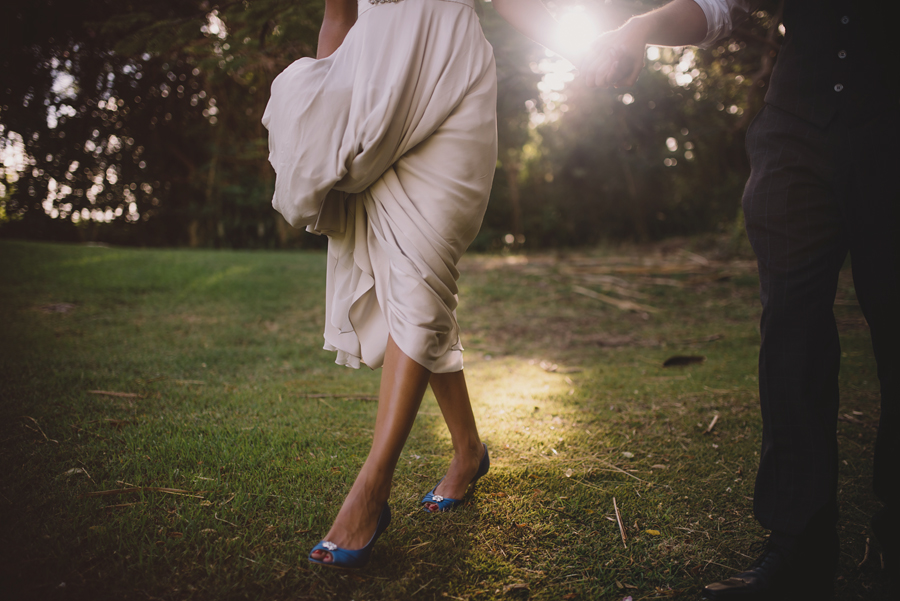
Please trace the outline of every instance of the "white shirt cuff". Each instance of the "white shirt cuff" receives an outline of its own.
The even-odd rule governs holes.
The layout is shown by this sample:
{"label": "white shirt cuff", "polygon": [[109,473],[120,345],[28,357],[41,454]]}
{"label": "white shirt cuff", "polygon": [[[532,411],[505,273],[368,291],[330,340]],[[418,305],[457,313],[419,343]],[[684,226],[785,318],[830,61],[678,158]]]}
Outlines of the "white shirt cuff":
{"label": "white shirt cuff", "polygon": [[703,11],[707,21],[707,36],[697,45],[702,48],[708,48],[721,38],[725,37],[731,33],[737,24],[744,20],[750,13],[755,5],[752,0],[694,0]]}

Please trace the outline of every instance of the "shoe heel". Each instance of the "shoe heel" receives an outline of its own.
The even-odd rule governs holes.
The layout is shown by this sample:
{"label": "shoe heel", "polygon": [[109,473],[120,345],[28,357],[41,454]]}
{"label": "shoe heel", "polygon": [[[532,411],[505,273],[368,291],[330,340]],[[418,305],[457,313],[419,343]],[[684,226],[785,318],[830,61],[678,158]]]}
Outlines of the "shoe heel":
{"label": "shoe heel", "polygon": [[[423,510],[429,513],[438,513],[448,511],[452,509],[464,501],[461,499],[453,499],[434,494],[437,488],[437,484],[432,490],[427,493],[420,502],[423,506]],[[475,486],[480,478],[487,474],[490,468],[490,461],[488,449],[485,443],[482,443],[484,450],[477,472],[469,484],[470,488]],[[424,504],[432,503],[438,505],[438,511],[430,511]],[[443,479],[443,478],[438,482],[438,486]]]}

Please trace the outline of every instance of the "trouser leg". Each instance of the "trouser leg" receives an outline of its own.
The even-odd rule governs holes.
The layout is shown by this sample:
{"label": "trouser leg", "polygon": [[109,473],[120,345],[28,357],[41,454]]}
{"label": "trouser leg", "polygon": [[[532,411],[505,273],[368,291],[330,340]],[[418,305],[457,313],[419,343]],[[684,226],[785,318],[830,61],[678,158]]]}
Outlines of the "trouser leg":
{"label": "trouser leg", "polygon": [[900,156],[896,143],[900,130],[900,113],[896,112],[877,119],[863,126],[848,129],[846,145],[847,160],[853,167],[851,192],[845,200],[850,232],[850,249],[854,281],[859,302],[870,328],[881,391],[881,415],[875,448],[874,467],[874,490],[879,499],[896,512],[900,512],[900,377],[900,274],[900,199],[895,174]]}
{"label": "trouser leg", "polygon": [[747,135],[752,171],[743,199],[748,234],[759,262],[762,309],[759,369],[763,437],[754,503],[756,517],[764,527],[789,535],[799,535],[817,514],[832,524],[836,516],[838,378],[840,347],[832,309],[839,272],[848,248],[837,198],[830,133],[767,105]]}

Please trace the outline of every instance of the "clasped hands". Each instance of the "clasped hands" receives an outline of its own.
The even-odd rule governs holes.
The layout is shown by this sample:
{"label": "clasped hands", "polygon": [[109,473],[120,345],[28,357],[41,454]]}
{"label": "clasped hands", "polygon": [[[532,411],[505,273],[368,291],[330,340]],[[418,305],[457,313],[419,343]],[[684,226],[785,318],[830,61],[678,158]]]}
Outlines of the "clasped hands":
{"label": "clasped hands", "polygon": [[590,49],[577,60],[576,65],[587,87],[625,87],[634,85],[643,67],[647,37],[638,22],[631,21],[616,30],[605,33],[592,42]]}

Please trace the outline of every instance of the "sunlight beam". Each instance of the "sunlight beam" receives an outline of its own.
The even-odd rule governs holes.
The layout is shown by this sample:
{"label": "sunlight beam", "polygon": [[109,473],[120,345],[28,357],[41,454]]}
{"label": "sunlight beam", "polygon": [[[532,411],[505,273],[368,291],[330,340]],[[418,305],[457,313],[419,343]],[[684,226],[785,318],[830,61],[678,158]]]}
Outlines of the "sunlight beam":
{"label": "sunlight beam", "polygon": [[591,44],[601,33],[599,26],[593,16],[587,12],[583,6],[575,6],[567,9],[558,16],[557,36],[561,48],[566,50],[568,56],[579,58],[589,50]]}

